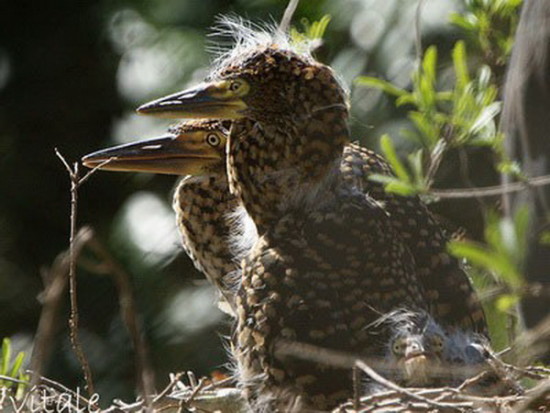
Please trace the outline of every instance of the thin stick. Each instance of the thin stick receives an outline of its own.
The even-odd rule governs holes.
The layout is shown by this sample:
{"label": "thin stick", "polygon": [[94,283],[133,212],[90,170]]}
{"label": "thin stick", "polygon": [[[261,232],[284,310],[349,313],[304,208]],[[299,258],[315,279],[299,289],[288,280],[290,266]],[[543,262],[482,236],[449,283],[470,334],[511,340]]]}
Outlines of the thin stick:
{"label": "thin stick", "polygon": [[501,195],[507,193],[518,192],[527,189],[532,186],[536,187],[550,185],[550,174],[542,176],[528,179],[524,182],[519,182],[511,183],[504,187],[500,185],[465,189],[436,189],[430,190],[429,194],[442,198],[448,199],[459,198],[469,198],[495,196]]}
{"label": "thin stick", "polygon": [[84,405],[89,406],[97,407],[96,405],[91,403],[91,401],[86,398],[79,393],[72,390],[60,383],[42,376],[40,377],[40,381],[49,385],[63,393],[71,394]]}
{"label": "thin stick", "polygon": [[[74,163],[72,168],[56,148],[55,150],[56,156],[62,161],[69,175],[71,184],[70,193],[71,193],[69,251],[69,274],[70,312],[69,324],[71,345],[80,364],[83,372],[86,384],[86,389],[90,396],[95,393],[91,370],[89,363],[84,353],[78,332],[79,320],[77,297],[76,262],[76,255],[75,244],[77,220],[78,188],[82,181],[79,180],[79,171],[77,162]],[[90,173],[85,176],[88,178]]]}
{"label": "thin stick", "polygon": [[421,28],[421,21],[422,9],[424,1],[422,0],[418,0],[415,16],[415,41],[416,57],[419,64],[422,58],[422,49]]}
{"label": "thin stick", "polygon": [[141,326],[137,316],[138,315],[130,281],[130,277],[124,269],[118,263],[103,244],[94,236],[89,243],[90,248],[95,252],[110,273],[114,276],[118,289],[119,305],[122,318],[134,345],[136,353],[137,371],[139,387],[148,407],[151,407],[151,397],[155,393],[154,378],[154,373],[150,361],[147,346]]}
{"label": "thin stick", "polygon": [[176,386],[180,379],[185,373],[183,372],[177,372],[172,378],[169,384],[165,387],[163,391],[154,398],[153,402],[156,403],[162,399],[164,397]]}
{"label": "thin stick", "polygon": [[[55,329],[60,303],[67,285],[67,276],[69,272],[69,261],[70,263],[69,251],[65,251],[57,256],[51,268],[44,277],[45,288],[44,288],[42,309],[36,331],[30,364],[30,368],[33,373],[32,376],[31,385],[37,384],[43,371],[44,366],[49,359],[51,352],[51,346]],[[79,256],[84,246],[90,239],[92,235],[92,230],[88,227],[84,227],[79,230],[76,236],[74,244],[74,252],[76,256]]]}
{"label": "thin stick", "polygon": [[287,34],[289,30],[291,21],[297,7],[299,3],[299,0],[290,0],[286,8],[278,28],[281,33]]}
{"label": "thin stick", "polygon": [[373,369],[361,360],[356,360],[355,365],[380,384],[386,387],[401,393],[409,397],[429,404],[435,407],[446,409],[454,409],[452,410],[462,411],[462,408],[470,408],[474,405],[470,403],[449,403],[439,402],[414,393],[402,387],[391,381],[386,379],[373,370]]}

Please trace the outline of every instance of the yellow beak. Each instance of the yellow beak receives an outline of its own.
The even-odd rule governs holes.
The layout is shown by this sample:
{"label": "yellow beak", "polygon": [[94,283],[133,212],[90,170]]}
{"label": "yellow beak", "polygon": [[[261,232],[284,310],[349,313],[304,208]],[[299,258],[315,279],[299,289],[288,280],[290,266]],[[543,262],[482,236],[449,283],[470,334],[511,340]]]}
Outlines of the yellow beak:
{"label": "yellow beak", "polygon": [[180,175],[200,175],[219,167],[223,171],[223,149],[211,147],[204,142],[204,134],[200,132],[191,132],[178,135],[168,135],[118,146],[98,151],[87,155],[82,158],[83,164],[90,168],[96,167],[109,160],[109,162],[99,168],[103,170],[137,172],[144,172]]}
{"label": "yellow beak", "polygon": [[242,118],[247,107],[246,103],[241,99],[242,93],[235,93],[230,90],[230,81],[218,81],[220,82],[205,83],[193,88],[189,89],[146,103],[138,108],[137,112],[141,114],[169,118],[208,119],[213,119],[230,120]]}

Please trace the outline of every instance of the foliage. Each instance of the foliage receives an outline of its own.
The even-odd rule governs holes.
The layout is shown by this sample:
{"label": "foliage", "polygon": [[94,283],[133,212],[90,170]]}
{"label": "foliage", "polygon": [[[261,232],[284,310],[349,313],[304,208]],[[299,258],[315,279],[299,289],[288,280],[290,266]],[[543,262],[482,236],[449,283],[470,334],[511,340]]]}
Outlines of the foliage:
{"label": "foliage", "polygon": [[323,37],[329,24],[331,19],[329,15],[325,15],[317,21],[309,22],[309,20],[305,18],[301,19],[301,22],[303,30],[299,30],[299,29],[295,27],[291,27],[290,32],[290,36],[293,42],[298,43],[309,40],[321,40]]}
{"label": "foliage", "polygon": [[[501,217],[494,212],[489,212],[485,232],[485,243],[469,241],[451,241],[448,247],[450,252],[457,257],[467,260],[472,266],[481,271],[481,275],[477,277],[478,289],[481,295],[485,295],[491,298],[486,306],[491,307],[489,313],[495,312],[509,316],[507,341],[502,335],[503,331],[499,331],[501,335],[497,340],[503,348],[505,342],[508,344],[515,334],[515,309],[520,299],[524,285],[523,266],[527,251],[529,215],[527,208],[520,208],[513,218]],[[502,320],[493,320],[498,324],[502,324]]]}
{"label": "foliage", "polygon": [[427,49],[419,66],[412,76],[412,91],[407,91],[384,80],[365,76],[357,79],[357,84],[377,88],[395,97],[397,106],[407,105],[411,107],[407,115],[417,130],[414,132],[408,130],[401,132],[405,137],[415,142],[420,148],[408,157],[408,168],[393,154],[395,150],[388,137],[382,139],[381,148],[397,175],[397,179],[388,179],[378,176],[372,177],[376,180],[384,182],[387,190],[403,194],[428,193],[438,166],[446,150],[453,147],[486,146],[493,148],[498,156],[502,159],[501,163],[505,164],[502,135],[497,132],[496,117],[500,113],[501,103],[497,100],[498,90],[491,80],[491,70],[485,65],[481,66],[473,80],[468,71],[466,48],[463,40],[455,44],[452,55],[455,78],[453,89],[437,90],[437,49],[433,45]]}
{"label": "foliage", "polygon": [[[453,148],[467,153],[481,146],[493,154],[495,171],[523,179],[519,164],[506,156],[503,134],[498,130],[498,119],[502,105],[498,99],[502,70],[511,50],[521,0],[465,0],[466,12],[451,15],[451,21],[464,30],[472,49],[481,51],[481,60],[468,58],[465,40],[456,41],[451,54],[453,79],[448,83],[438,72],[438,49],[434,44],[426,48],[411,76],[410,91],[388,81],[363,75],[356,80],[357,85],[378,89],[393,98],[396,106],[406,108],[408,117],[415,129],[402,131],[401,135],[417,147],[403,160],[399,158],[396,146],[388,134],[381,137],[380,148],[393,169],[396,176],[373,175],[371,179],[384,184],[386,190],[402,195],[429,195],[439,168],[446,154]],[[448,247],[452,254],[469,262],[477,275],[476,286],[482,289],[481,294],[490,296],[486,309],[493,327],[497,326],[501,334],[507,330],[501,327],[513,325],[515,321],[515,311],[524,285],[523,265],[527,246],[528,211],[522,208],[513,218],[501,217],[494,211],[484,211],[487,218],[483,243],[470,241],[452,241]],[[511,333],[508,337],[498,337],[496,341],[502,346],[509,342]]]}
{"label": "foliage", "polygon": [[460,14],[456,13],[451,16],[451,21],[465,31],[473,41],[481,50],[485,60],[494,70],[505,65],[506,59],[510,54],[513,43],[514,34],[518,19],[518,10],[522,3],[522,0],[465,0],[466,11]]}
{"label": "foliage", "polygon": [[26,356],[24,352],[19,352],[12,361],[12,348],[10,338],[4,338],[2,342],[0,365],[0,375],[6,377],[22,381],[18,383],[10,380],[0,380],[0,386],[14,391],[17,399],[21,398],[26,386],[23,382],[28,382],[30,376],[23,372],[22,368],[25,357]]}

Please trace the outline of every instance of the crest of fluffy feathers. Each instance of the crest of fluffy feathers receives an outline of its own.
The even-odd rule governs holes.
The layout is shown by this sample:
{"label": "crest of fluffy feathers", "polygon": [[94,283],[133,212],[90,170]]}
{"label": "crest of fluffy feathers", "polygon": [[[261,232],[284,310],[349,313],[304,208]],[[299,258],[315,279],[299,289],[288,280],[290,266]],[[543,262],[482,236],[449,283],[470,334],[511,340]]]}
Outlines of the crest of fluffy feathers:
{"label": "crest of fluffy feathers", "polygon": [[212,40],[209,50],[215,55],[208,78],[216,79],[225,67],[243,62],[252,55],[268,48],[290,51],[302,58],[306,63],[314,63],[312,52],[318,44],[315,40],[293,39],[288,33],[281,31],[279,27],[272,23],[265,23],[261,24],[251,22],[235,15],[217,17],[216,23],[210,36]]}

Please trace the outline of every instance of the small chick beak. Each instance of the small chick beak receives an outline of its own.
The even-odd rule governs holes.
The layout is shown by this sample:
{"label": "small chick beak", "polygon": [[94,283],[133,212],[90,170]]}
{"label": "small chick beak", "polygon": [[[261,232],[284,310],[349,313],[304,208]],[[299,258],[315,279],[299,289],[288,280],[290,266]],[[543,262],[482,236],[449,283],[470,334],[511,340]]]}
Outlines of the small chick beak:
{"label": "small chick beak", "polygon": [[406,377],[410,383],[421,384],[427,383],[428,371],[428,359],[425,354],[425,351],[421,343],[415,340],[408,343],[405,353],[405,362],[404,362]]}
{"label": "small chick beak", "polygon": [[226,81],[206,83],[193,88],[157,99],[140,106],[137,110],[138,114],[150,115],[159,117],[170,118],[207,119],[215,119],[230,120],[242,118],[244,116],[243,112],[247,107],[246,103],[238,96],[231,92],[229,88],[230,82]]}
{"label": "small chick beak", "polygon": [[[203,136],[197,133],[189,133],[180,135],[166,135],[155,138],[117,146],[92,153],[83,157],[82,161],[85,166],[92,168],[99,166],[103,170],[135,172],[144,172],[180,175],[197,175],[202,173],[206,167],[223,162],[221,155],[213,148],[205,144]],[[110,161],[101,166],[105,161]]]}
{"label": "small chick beak", "polygon": [[424,355],[425,351],[421,343],[420,343],[415,340],[408,343],[408,344],[405,351],[405,359],[410,359],[419,356]]}

